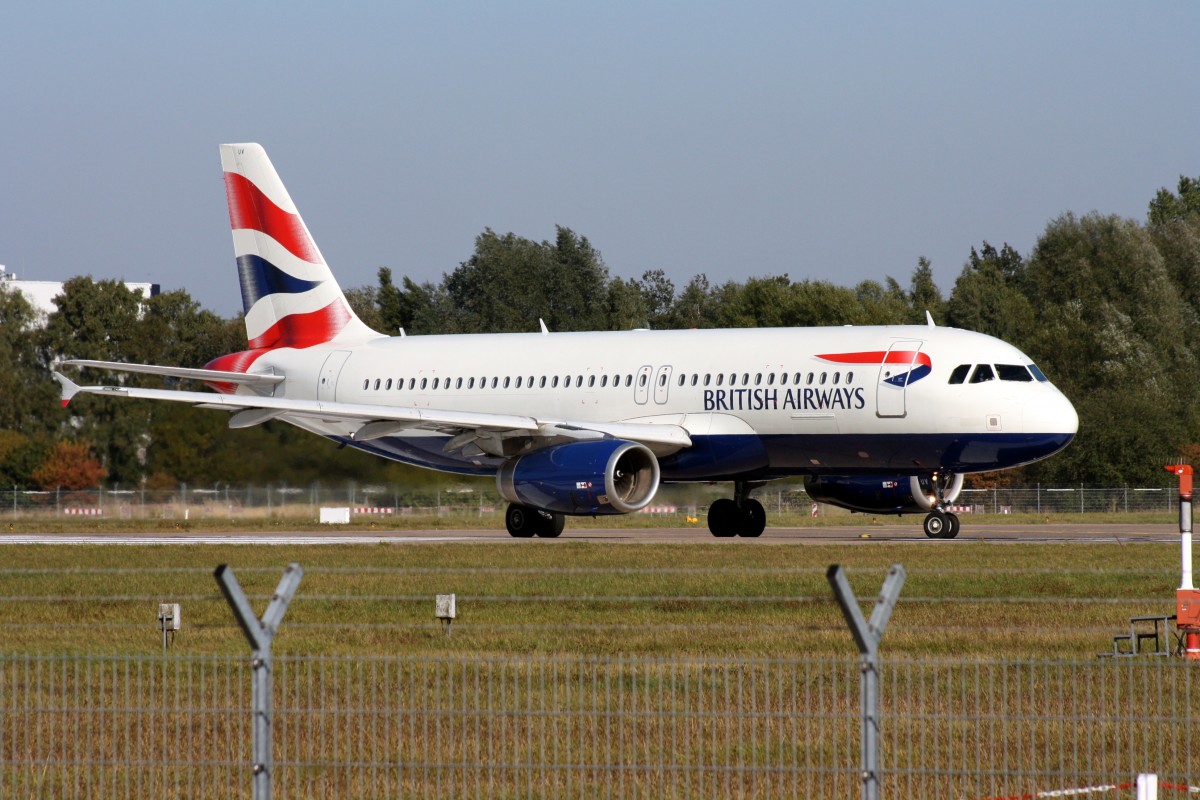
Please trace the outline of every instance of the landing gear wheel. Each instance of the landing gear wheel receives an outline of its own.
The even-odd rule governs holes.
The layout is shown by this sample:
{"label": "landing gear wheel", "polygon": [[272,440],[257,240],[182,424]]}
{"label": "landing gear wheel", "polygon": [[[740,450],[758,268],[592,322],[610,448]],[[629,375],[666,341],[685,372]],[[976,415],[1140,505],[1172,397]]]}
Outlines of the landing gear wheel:
{"label": "landing gear wheel", "polygon": [[943,512],[935,510],[929,513],[924,520],[923,527],[925,533],[927,537],[936,539],[943,538],[948,526],[948,522],[947,515]]}
{"label": "landing gear wheel", "polygon": [[511,536],[519,538],[531,538],[539,528],[537,511],[517,504],[510,504],[507,509],[505,517],[506,528]]}
{"label": "landing gear wheel", "polygon": [[738,533],[739,536],[751,538],[759,537],[765,529],[766,521],[766,515],[765,510],[759,501],[752,499],[748,499],[740,510],[741,514],[743,527]]}
{"label": "landing gear wheel", "polygon": [[711,504],[708,514],[708,527],[714,537],[731,537],[735,535],[738,526],[740,514],[738,507],[732,499],[722,498],[716,500]]}
{"label": "landing gear wheel", "polygon": [[960,520],[953,512],[947,512],[945,516],[947,521],[947,528],[941,537],[947,539],[952,539],[957,537],[960,529]]}
{"label": "landing gear wheel", "polygon": [[536,532],[536,536],[544,538],[557,538],[562,532],[565,525],[565,516],[560,513],[541,511],[537,511],[532,515],[538,526]]}

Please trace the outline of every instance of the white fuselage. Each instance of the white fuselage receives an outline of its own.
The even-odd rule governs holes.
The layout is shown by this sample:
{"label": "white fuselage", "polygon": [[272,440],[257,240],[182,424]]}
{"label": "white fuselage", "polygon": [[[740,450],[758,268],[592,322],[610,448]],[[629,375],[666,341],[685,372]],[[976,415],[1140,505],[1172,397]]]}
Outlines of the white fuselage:
{"label": "white fuselage", "polygon": [[[353,346],[329,345],[271,351],[253,369],[286,375],[273,396],[334,402],[512,414],[581,422],[646,422],[682,426],[692,436],[693,446],[663,459],[664,480],[701,480],[845,472],[917,473],[937,468],[965,472],[1001,469],[1041,458],[1064,447],[1077,430],[1077,415],[1068,400],[1037,372],[1014,380],[1032,361],[1011,345],[983,334],[930,326],[846,327],[378,337]],[[414,430],[368,443],[352,442],[354,424],[331,420],[326,423],[297,423],[315,432],[386,456],[442,470],[493,473],[500,462],[487,456],[461,457],[443,453],[437,433]],[[991,365],[992,380],[949,382],[954,369],[962,366]]]}

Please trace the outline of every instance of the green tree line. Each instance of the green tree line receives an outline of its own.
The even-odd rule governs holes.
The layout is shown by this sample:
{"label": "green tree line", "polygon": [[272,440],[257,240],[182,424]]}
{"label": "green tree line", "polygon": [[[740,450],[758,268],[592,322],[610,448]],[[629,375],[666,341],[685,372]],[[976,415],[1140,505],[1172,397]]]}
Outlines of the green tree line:
{"label": "green tree line", "polygon": [[[919,258],[906,287],[890,276],[847,287],[829,281],[791,280],[786,274],[713,284],[701,273],[678,287],[659,269],[633,279],[614,276],[590,240],[558,226],[553,240],[540,242],[487,229],[476,238],[472,255],[439,281],[419,283],[380,267],[377,284],[348,290],[347,297],[363,320],[380,332],[418,334],[532,331],[541,317],[553,331],[924,323],[927,310],[938,323],[988,333],[1010,342],[1030,355],[1075,404],[1080,416],[1080,433],[1065,453],[1006,475],[1017,481],[1116,485],[1162,483],[1162,463],[1200,456],[1200,417],[1195,386],[1200,350],[1200,179],[1181,177],[1175,192],[1164,188],[1150,201],[1144,222],[1112,215],[1066,213],[1049,222],[1029,254],[983,242],[972,248],[948,296],[936,285],[929,261]],[[430,483],[434,475],[344,449],[280,422],[229,432],[224,414],[177,405],[85,396],[61,410],[49,369],[63,359],[82,358],[195,366],[245,347],[244,323],[205,311],[182,290],[145,299],[118,282],[79,277],[68,281],[48,318],[41,320],[19,292],[0,286],[0,373],[5,401],[0,407],[0,485],[41,486],[69,481],[157,487],[275,482],[303,485],[315,480]],[[159,377],[129,375],[119,378],[132,385],[162,386]],[[81,453],[90,453],[90,470],[80,468]]]}

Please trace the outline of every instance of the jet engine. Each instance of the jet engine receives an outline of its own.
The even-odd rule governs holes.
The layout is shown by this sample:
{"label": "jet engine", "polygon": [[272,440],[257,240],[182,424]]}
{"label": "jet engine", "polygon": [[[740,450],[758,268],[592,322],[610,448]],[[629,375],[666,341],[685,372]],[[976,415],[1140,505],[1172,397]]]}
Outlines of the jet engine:
{"label": "jet engine", "polygon": [[928,512],[940,504],[948,504],[956,500],[962,488],[964,478],[960,473],[930,476],[810,476],[805,481],[805,490],[813,500],[864,513],[893,514]]}
{"label": "jet engine", "polygon": [[508,460],[498,469],[497,478],[498,492],[510,502],[542,510],[574,515],[630,513],[643,508],[653,499],[660,482],[660,469],[655,455],[645,445],[618,439],[606,439],[556,445]]}

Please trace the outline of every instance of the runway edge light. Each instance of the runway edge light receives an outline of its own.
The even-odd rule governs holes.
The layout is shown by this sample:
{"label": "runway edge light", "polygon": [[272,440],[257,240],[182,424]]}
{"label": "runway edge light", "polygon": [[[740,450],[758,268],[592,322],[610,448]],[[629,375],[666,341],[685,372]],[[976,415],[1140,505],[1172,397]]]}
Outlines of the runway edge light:
{"label": "runway edge light", "polygon": [[1178,476],[1179,482],[1179,506],[1181,545],[1181,583],[1177,593],[1176,626],[1183,636],[1185,657],[1192,661],[1200,661],[1200,593],[1194,589],[1192,563],[1192,498],[1193,468],[1186,464],[1164,465],[1164,469]]}

